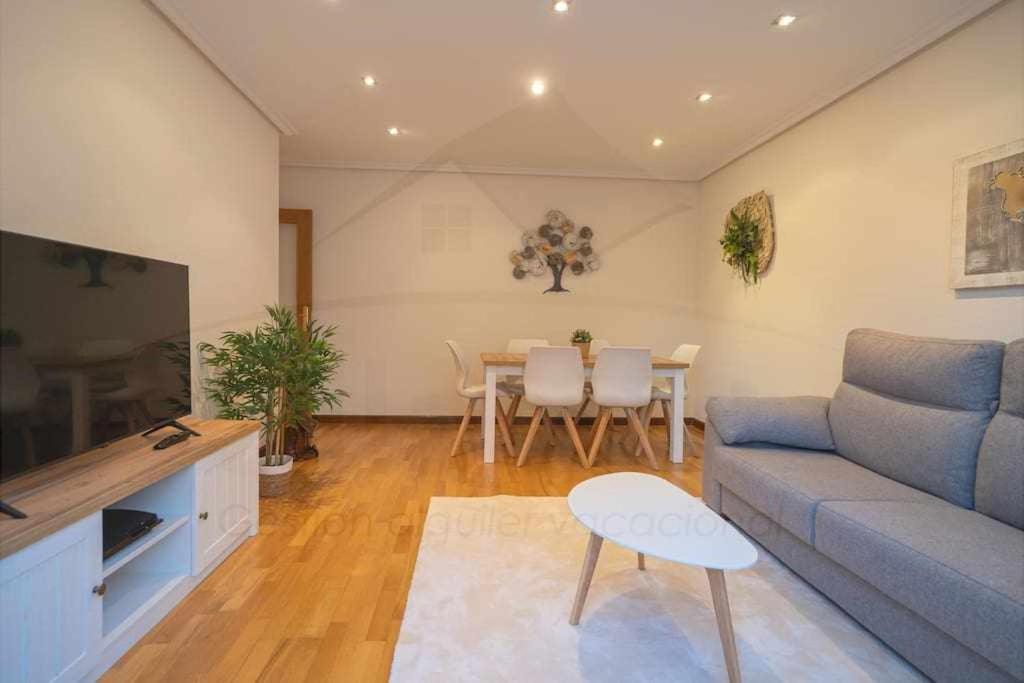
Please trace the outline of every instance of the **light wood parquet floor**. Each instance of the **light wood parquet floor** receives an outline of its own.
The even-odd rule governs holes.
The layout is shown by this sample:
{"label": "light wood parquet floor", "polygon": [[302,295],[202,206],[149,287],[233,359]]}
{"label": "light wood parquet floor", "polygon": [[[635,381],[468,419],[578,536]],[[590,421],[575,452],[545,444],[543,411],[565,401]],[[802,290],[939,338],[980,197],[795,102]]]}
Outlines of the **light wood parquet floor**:
{"label": "light wood parquet floor", "polygon": [[[592,469],[581,469],[564,428],[559,426],[559,444],[550,447],[541,431],[526,466],[518,469],[499,447],[494,465],[483,465],[479,425],[472,425],[456,458],[448,455],[458,425],[329,423],[317,430],[320,459],[298,462],[286,497],[261,500],[261,531],[247,541],[104,676],[106,682],[137,681],[386,681],[402,617],[429,499],[433,496],[564,496],[581,480],[615,471],[649,471],[643,458],[636,459],[618,440],[628,431],[619,425]],[[691,429],[692,444],[680,466],[668,462],[664,427],[654,426],[651,435],[663,477],[699,496],[703,448],[700,432]],[[514,428],[518,444],[525,434],[525,425]]]}

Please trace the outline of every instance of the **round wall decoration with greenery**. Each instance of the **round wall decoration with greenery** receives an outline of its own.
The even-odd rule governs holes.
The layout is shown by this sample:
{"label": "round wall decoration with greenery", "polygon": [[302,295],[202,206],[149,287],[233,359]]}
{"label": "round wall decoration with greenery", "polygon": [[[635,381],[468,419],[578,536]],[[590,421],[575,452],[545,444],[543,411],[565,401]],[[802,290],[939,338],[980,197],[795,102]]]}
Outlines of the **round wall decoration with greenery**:
{"label": "round wall decoration with greenery", "polygon": [[723,261],[731,266],[747,286],[757,284],[770,265],[774,254],[774,222],[770,197],[763,191],[741,200],[729,213],[725,221],[724,232],[720,241],[723,251]]}

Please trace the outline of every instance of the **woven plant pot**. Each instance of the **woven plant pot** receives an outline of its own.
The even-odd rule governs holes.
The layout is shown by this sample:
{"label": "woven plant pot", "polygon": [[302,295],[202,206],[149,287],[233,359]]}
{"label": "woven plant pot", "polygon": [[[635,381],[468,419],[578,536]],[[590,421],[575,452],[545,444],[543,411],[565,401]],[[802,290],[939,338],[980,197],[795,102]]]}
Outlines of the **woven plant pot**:
{"label": "woven plant pot", "polygon": [[286,454],[283,458],[283,464],[272,466],[265,465],[266,457],[259,458],[259,492],[261,497],[277,497],[282,495],[287,491],[293,467],[293,457]]}
{"label": "woven plant pot", "polygon": [[583,359],[585,359],[589,357],[591,342],[573,342],[572,345],[580,349],[580,352]]}

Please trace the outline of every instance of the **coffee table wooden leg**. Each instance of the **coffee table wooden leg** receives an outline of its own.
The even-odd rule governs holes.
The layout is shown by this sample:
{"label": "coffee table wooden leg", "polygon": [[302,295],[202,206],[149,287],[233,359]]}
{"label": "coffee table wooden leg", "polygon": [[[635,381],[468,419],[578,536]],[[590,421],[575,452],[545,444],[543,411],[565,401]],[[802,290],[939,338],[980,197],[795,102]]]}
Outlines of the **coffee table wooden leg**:
{"label": "coffee table wooden leg", "polygon": [[603,541],[603,538],[595,533],[591,532],[576,595],[569,622],[572,625],[578,625],[582,611],[593,575]]}
{"label": "coffee table wooden leg", "polygon": [[720,570],[707,568],[706,570],[710,585],[717,623],[726,663],[730,683],[740,683],[741,676],[736,645],[728,599],[724,572]]}
{"label": "coffee table wooden leg", "polygon": [[645,557],[643,553],[637,553],[638,567],[639,570],[645,570],[646,568],[645,561]]}

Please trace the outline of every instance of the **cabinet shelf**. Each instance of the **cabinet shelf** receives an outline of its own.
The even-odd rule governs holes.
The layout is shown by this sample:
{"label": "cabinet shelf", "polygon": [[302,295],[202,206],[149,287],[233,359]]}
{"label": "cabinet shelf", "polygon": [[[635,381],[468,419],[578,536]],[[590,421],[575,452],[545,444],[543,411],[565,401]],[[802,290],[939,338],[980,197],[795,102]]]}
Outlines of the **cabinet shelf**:
{"label": "cabinet shelf", "polygon": [[190,518],[185,515],[167,518],[152,529],[146,534],[105,560],[103,562],[103,577],[106,578],[117,571],[168,536],[176,530],[187,523]]}
{"label": "cabinet shelf", "polygon": [[137,572],[118,572],[108,582],[108,591],[103,602],[103,635],[105,639],[112,639],[160,600],[186,578],[185,574]]}

